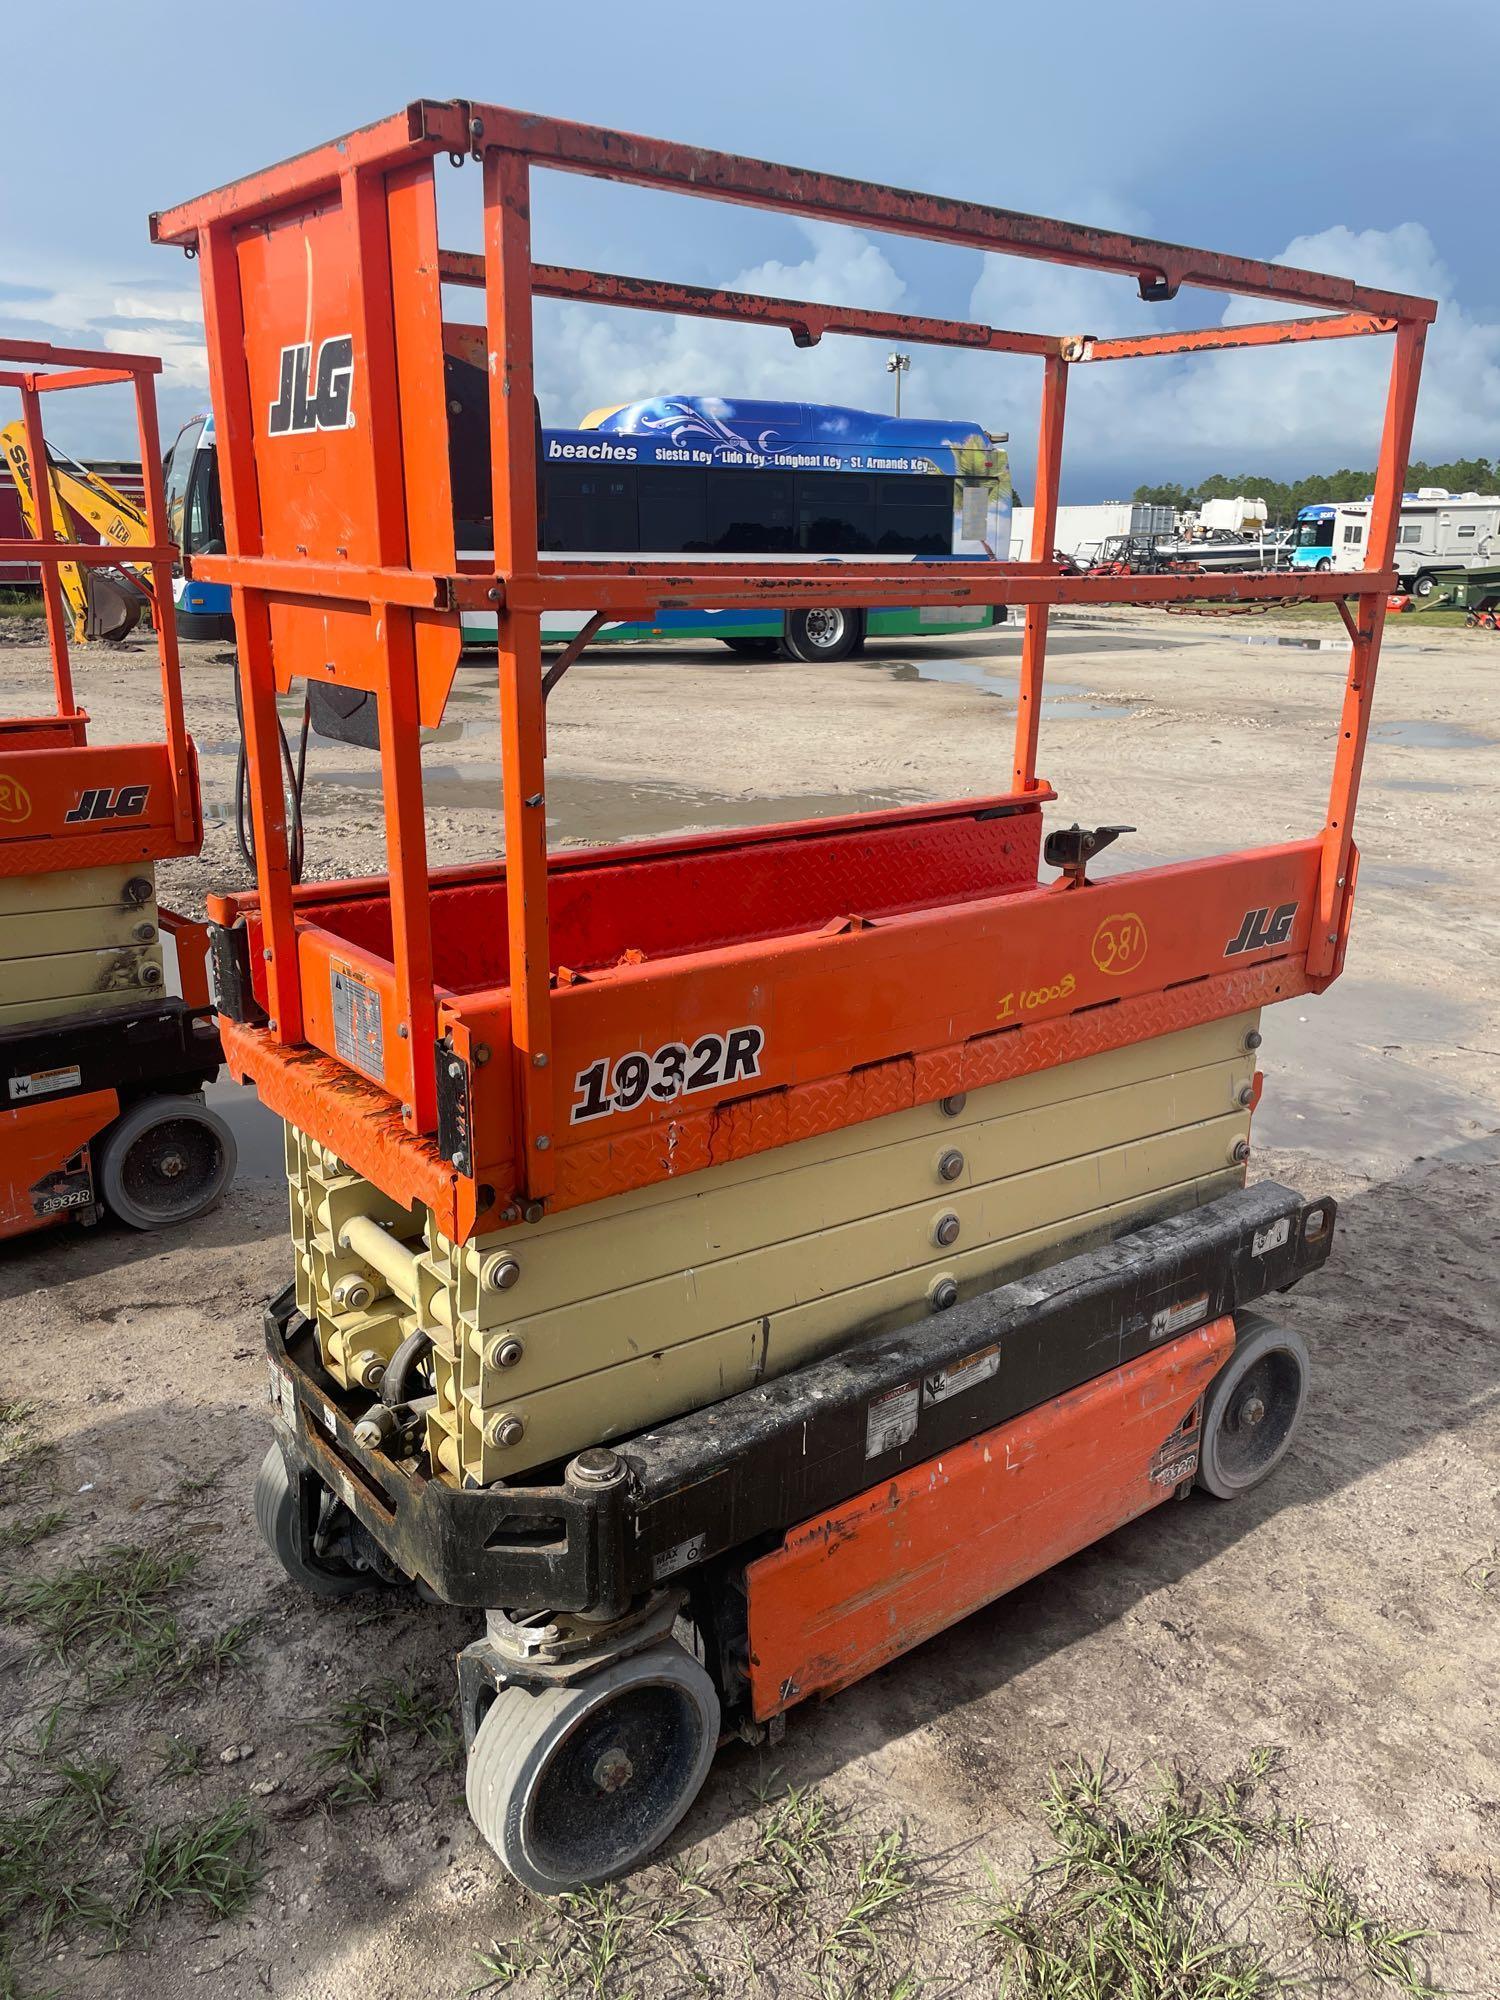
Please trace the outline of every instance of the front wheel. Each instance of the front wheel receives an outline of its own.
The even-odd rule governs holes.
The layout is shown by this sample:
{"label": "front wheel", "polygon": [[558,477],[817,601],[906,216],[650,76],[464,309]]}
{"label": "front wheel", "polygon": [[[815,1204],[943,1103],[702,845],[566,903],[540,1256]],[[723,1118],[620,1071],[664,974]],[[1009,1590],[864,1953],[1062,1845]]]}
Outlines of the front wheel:
{"label": "front wheel", "polygon": [[477,1828],[512,1875],[525,1886],[545,1895],[602,1883],[640,1863],[656,1849],[683,1817],[704,1782],[716,1748],[720,1721],[719,1699],[706,1669],[670,1639],[612,1662],[581,1682],[543,1686],[507,1685],[497,1693],[474,1735],[467,1766],[466,1799]]}
{"label": "front wheel", "polygon": [[1197,1484],[1215,1497],[1228,1500],[1240,1497],[1264,1481],[1289,1449],[1305,1406],[1310,1363],[1307,1346],[1299,1333],[1256,1315],[1242,1315],[1236,1348],[1210,1387],[1204,1405]]}
{"label": "front wheel", "polygon": [[98,1174],[100,1192],[107,1209],[135,1229],[152,1230],[193,1220],[215,1205],[231,1183],[237,1163],[237,1146],[230,1127],[196,1095],[158,1095],[137,1102],[107,1129],[100,1140]]}
{"label": "front wheel", "polygon": [[789,658],[810,663],[839,661],[853,654],[863,641],[862,623],[858,611],[824,607],[794,612],[788,614],[784,649]]}
{"label": "front wheel", "polygon": [[1316,570],[1320,573],[1326,573],[1331,571],[1332,567],[1331,559],[1326,557],[1319,560],[1316,564]]}

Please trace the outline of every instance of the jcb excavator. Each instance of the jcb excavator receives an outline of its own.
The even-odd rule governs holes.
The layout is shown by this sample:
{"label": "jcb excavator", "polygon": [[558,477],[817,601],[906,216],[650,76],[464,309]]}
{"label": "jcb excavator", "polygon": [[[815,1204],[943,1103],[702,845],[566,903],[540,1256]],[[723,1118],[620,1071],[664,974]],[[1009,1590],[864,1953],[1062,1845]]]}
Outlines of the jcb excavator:
{"label": "jcb excavator", "polygon": [[[46,474],[54,534],[61,540],[84,540],[80,527],[85,524],[102,540],[123,548],[147,546],[152,541],[146,516],[139,506],[98,475],[48,444]],[[129,566],[111,569],[67,563],[59,566],[59,581],[73,617],[73,639],[119,643],[133,631],[153,597],[145,580]],[[13,476],[25,524],[31,536],[39,536],[39,513],[23,422],[15,422],[0,431],[0,443]]]}

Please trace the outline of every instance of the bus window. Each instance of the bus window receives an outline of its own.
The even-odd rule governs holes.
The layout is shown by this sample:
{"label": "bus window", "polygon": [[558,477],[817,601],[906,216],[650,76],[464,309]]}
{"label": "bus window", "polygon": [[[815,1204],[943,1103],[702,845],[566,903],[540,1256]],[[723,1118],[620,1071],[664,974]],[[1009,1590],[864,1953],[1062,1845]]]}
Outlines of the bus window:
{"label": "bus window", "polygon": [[639,544],[641,551],[670,554],[702,552],[709,547],[708,529],[707,474],[703,469],[654,466],[641,466],[637,472],[639,508]]}
{"label": "bus window", "polygon": [[717,470],[708,481],[708,548],[715,552],[756,554],[789,552],[794,548],[793,479],[787,474],[754,471]]}
{"label": "bus window", "polygon": [[585,553],[627,552],[639,549],[635,471],[631,468],[598,469],[549,464],[546,469],[545,547],[550,551]]}
{"label": "bus window", "polygon": [[800,549],[813,554],[865,554],[874,552],[876,538],[875,480],[846,474],[802,474],[798,485],[798,538]]}
{"label": "bus window", "polygon": [[200,418],[184,427],[167,456],[164,471],[164,488],[169,539],[180,549],[184,548],[185,506],[188,484],[195,460],[197,446],[203,427],[204,419]]}
{"label": "bus window", "polygon": [[224,531],[216,451],[204,450],[193,453],[184,513],[184,532],[186,538],[180,545],[185,553],[217,554],[225,551]]}
{"label": "bus window", "polygon": [[878,481],[876,550],[882,554],[919,554],[944,555],[952,553],[953,508],[951,482],[942,478],[920,475],[916,476],[888,476]]}

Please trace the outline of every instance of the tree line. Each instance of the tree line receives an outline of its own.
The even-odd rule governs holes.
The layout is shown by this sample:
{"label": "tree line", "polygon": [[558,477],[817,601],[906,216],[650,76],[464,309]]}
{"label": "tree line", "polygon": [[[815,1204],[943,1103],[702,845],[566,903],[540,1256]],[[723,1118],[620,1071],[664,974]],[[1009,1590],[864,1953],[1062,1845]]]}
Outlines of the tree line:
{"label": "tree line", "polygon": [[[1373,491],[1374,473],[1371,469],[1342,468],[1334,472],[1286,482],[1247,472],[1236,476],[1215,474],[1190,486],[1170,482],[1136,487],[1134,501],[1183,509],[1195,507],[1206,499],[1263,496],[1273,522],[1291,523],[1302,507],[1315,503],[1363,500]],[[1500,457],[1494,461],[1481,457],[1438,464],[1413,461],[1409,466],[1405,490],[1410,492],[1424,486],[1443,487],[1454,493],[1470,491],[1491,494],[1500,489]]]}

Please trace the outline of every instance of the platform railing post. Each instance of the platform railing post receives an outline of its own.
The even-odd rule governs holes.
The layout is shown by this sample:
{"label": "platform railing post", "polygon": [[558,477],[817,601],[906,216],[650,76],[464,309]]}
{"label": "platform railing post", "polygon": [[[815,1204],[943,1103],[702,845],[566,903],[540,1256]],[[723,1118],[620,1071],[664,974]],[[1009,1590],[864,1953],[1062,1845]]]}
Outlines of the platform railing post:
{"label": "platform railing post", "polygon": [[[498,661],[512,1034],[522,1146],[517,1175],[523,1192],[542,1200],[555,1186],[548,896],[545,791],[545,715],[541,681],[541,618],[537,611],[516,611],[504,600],[498,607]],[[487,152],[484,161],[484,215],[495,570],[500,585],[538,573],[538,552],[528,164],[522,155],[498,149]]]}
{"label": "platform railing post", "polygon": [[[1059,355],[1045,359],[1030,554],[1031,562],[1051,561],[1054,547],[1065,414],[1068,363]],[[1026,606],[1018,697],[1012,789],[1020,794],[1037,789],[1036,764],[1050,606],[1042,602]]]}
{"label": "platform railing post", "polygon": [[[436,1130],[436,1007],[415,635],[410,610],[374,602],[370,607],[373,650],[382,684],[376,692],[398,1021],[385,1028],[386,1087],[398,1092],[407,1128],[424,1133]],[[355,434],[365,449],[371,518],[358,526],[360,554],[377,567],[402,568],[408,563],[409,542],[397,362],[391,298],[388,192],[384,174],[372,169],[350,169],[340,179],[343,214],[353,238],[351,311],[356,377],[367,384],[367,411]]]}
{"label": "platform railing post", "polygon": [[20,389],[39,550],[39,563],[58,715],[75,714],[76,702],[72,680],[66,618],[58,562],[47,550],[57,539],[52,513],[52,489],[38,394],[30,379]]}
{"label": "platform railing post", "polygon": [[[174,826],[179,838],[190,838],[199,828],[182,695],[171,564],[153,560],[150,569],[165,728],[172,775]],[[153,383],[149,375],[136,373],[133,379],[148,529],[153,548],[165,547],[169,541],[161,474],[161,454]]]}
{"label": "platform railing post", "polygon": [[[1307,955],[1308,973],[1318,977],[1331,975],[1336,965],[1344,914],[1352,884],[1353,828],[1387,606],[1383,587],[1358,591],[1358,613],[1351,648],[1322,850],[1317,897]],[[1397,328],[1376,480],[1369,519],[1364,574],[1390,571],[1393,563],[1425,342],[1425,324],[1406,320]]]}

